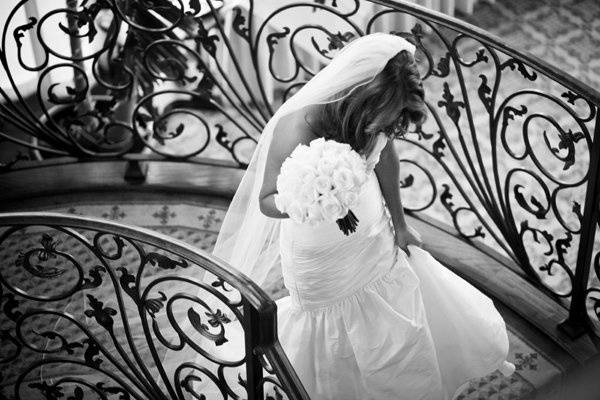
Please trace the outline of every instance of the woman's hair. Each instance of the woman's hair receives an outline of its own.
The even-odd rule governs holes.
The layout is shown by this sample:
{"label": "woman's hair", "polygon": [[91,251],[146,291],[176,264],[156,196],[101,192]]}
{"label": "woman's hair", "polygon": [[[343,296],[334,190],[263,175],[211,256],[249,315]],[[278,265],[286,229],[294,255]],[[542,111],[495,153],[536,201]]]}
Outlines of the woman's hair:
{"label": "woman's hair", "polygon": [[410,122],[420,125],[424,122],[427,116],[427,110],[424,100],[424,90],[416,63],[412,55],[408,51],[404,50],[398,53],[388,61],[383,70],[367,83],[338,94],[341,100],[323,104],[310,124],[312,130],[317,134],[326,138],[332,138],[349,144],[357,151],[361,151],[366,148],[373,135],[382,131],[389,137],[398,138],[404,135]]}

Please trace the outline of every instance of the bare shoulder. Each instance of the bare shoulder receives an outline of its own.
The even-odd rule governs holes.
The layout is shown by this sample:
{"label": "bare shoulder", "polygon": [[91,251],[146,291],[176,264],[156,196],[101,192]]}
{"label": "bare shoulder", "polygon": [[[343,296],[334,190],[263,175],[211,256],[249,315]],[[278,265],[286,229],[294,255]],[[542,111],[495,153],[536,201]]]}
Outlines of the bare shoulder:
{"label": "bare shoulder", "polygon": [[277,122],[274,128],[273,136],[269,148],[266,163],[263,184],[261,191],[261,198],[276,191],[276,180],[283,162],[299,144],[306,144],[318,137],[312,133],[309,124],[305,121],[306,109],[301,110],[282,116]]}
{"label": "bare shoulder", "polygon": [[295,112],[282,116],[274,127],[273,138],[271,148],[274,152],[281,156],[285,157],[289,155],[298,144],[307,144],[317,137],[311,130],[305,118],[306,110],[302,109]]}

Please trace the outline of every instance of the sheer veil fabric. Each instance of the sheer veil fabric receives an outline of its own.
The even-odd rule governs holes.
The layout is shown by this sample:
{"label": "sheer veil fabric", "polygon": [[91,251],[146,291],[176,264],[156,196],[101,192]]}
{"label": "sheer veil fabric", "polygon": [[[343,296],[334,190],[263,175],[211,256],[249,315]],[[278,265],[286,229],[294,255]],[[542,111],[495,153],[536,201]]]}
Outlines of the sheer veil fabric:
{"label": "sheer veil fabric", "polygon": [[259,194],[261,189],[267,154],[277,123],[283,116],[311,105],[337,101],[343,97],[340,93],[352,93],[346,89],[353,89],[370,81],[384,68],[388,60],[404,49],[414,55],[415,46],[404,38],[392,34],[380,33],[373,33],[355,39],[340,50],[325,68],[320,71],[281,106],[265,126],[248,167],[235,194],[225,217],[213,251],[214,255],[226,261],[260,286],[264,284],[269,272],[276,272],[280,265],[279,237],[281,220],[264,216],[259,209]]}

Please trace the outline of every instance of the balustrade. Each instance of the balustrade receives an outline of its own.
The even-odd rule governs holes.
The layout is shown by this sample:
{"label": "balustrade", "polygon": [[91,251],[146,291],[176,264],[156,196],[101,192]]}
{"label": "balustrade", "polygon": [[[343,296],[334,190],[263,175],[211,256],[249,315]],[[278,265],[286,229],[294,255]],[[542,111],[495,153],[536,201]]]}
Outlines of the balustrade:
{"label": "balustrade", "polygon": [[[144,161],[223,165],[245,169],[262,128],[274,111],[351,40],[374,31],[391,32],[414,41],[430,114],[427,124],[413,128],[396,144],[401,164],[402,197],[409,214],[440,227],[496,257],[557,302],[555,306],[569,308],[569,319],[560,322],[560,329],[575,338],[585,333],[597,341],[600,336],[600,230],[599,117],[600,93],[553,66],[472,25],[413,4],[389,0],[288,1],[270,10],[255,1],[236,2],[144,0],[92,0],[53,5],[24,21],[17,18],[26,7],[32,13],[31,1],[19,1],[6,19],[2,33],[0,60],[7,84],[0,87],[0,139],[14,147],[14,156],[0,165],[0,179],[44,160],[43,168],[92,160],[127,160],[129,178],[144,179]],[[117,283],[119,275],[105,266],[88,276],[81,269],[76,291],[91,289],[102,275]],[[26,314],[11,303],[22,292],[2,289],[4,316],[15,322]],[[35,74],[36,90],[29,98],[15,78],[26,71]],[[130,270],[126,286],[113,285],[125,296],[131,297],[140,284]],[[139,369],[131,381],[150,383],[150,375]],[[22,264],[25,272],[46,275],[50,270]],[[38,254],[57,254],[50,239]],[[78,348],[98,352],[94,344],[80,342]],[[147,316],[146,306],[138,299],[139,314]],[[90,247],[100,256],[107,257],[95,243]],[[49,332],[46,339],[61,341],[61,337]],[[14,216],[7,225],[18,226]],[[172,249],[163,241],[161,249]],[[63,341],[65,352],[71,342]],[[68,42],[70,49],[58,46]]]}

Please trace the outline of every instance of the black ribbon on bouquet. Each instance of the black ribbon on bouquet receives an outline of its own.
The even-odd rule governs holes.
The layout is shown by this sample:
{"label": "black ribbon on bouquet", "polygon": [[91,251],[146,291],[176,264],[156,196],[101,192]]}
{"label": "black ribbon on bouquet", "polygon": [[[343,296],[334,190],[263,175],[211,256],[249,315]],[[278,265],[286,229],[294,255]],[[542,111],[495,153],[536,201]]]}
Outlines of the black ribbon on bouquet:
{"label": "black ribbon on bouquet", "polygon": [[341,231],[347,236],[348,236],[350,232],[355,232],[359,221],[353,212],[349,210],[346,216],[342,218],[335,220]]}

